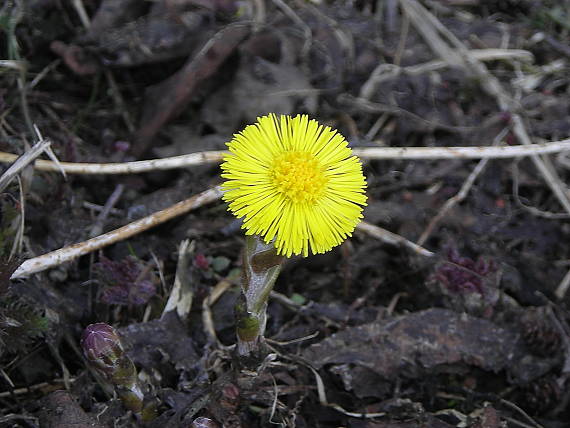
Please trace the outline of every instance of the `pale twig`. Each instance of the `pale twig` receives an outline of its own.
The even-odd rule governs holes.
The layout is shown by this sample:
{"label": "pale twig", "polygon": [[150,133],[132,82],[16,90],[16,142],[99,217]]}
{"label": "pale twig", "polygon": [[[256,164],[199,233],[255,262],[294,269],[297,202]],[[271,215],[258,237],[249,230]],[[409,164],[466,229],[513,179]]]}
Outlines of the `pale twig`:
{"label": "pale twig", "polygon": [[287,346],[293,344],[299,343],[305,341],[310,340],[319,336],[319,332],[315,330],[315,332],[305,336],[286,341],[279,341],[268,338],[264,339],[269,343],[274,345],[283,346]]}
{"label": "pale twig", "polygon": [[25,277],[42,271],[72,260],[83,255],[87,254],[140,233],[199,207],[217,200],[221,198],[222,193],[219,187],[215,187],[176,204],[172,206],[126,225],[122,227],[86,241],[62,248],[40,256],[24,261],[12,275],[10,279],[15,279]]}
{"label": "pale twig", "polygon": [[364,160],[399,159],[405,160],[416,159],[496,159],[515,158],[545,154],[558,153],[564,151],[570,150],[570,137],[569,139],[547,143],[541,143],[529,145],[499,146],[452,147],[391,147],[357,148],[353,149],[353,153]]}
{"label": "pale twig", "polygon": [[[446,202],[435,217],[430,222],[420,237],[417,242],[420,246],[424,244],[436,226],[447,213],[456,205],[464,200],[467,196],[476,179],[485,168],[489,160],[488,158],[484,159],[481,159],[465,181],[458,193],[446,201]],[[497,146],[508,132],[508,128],[505,128],[495,137],[493,146]]]}
{"label": "pale twig", "polygon": [[14,156],[14,162],[0,177],[0,192],[2,192],[9,184],[17,174],[32,162],[45,151],[51,144],[49,140],[41,140],[31,148],[19,157]]}
{"label": "pale twig", "polygon": [[[60,163],[54,152],[52,151],[51,146],[48,146],[44,149],[46,153],[53,163],[58,171],[63,175],[64,179],[67,179],[65,171],[61,168]],[[44,139],[39,128],[38,129],[37,125],[33,124],[33,130],[35,134],[37,141],[43,141]]]}
{"label": "pale twig", "polygon": [[[226,151],[210,151],[208,152],[201,152],[161,159],[157,159],[120,163],[78,163],[60,162],[61,168],[66,172],[72,174],[101,174],[105,175],[114,174],[128,174],[146,172],[158,170],[166,170],[210,163],[219,163],[222,159]],[[58,171],[59,169],[57,165],[50,161],[42,160],[37,160],[34,164],[34,168],[45,171]],[[0,162],[11,162],[18,157],[12,154],[0,152]]]}
{"label": "pale twig", "polygon": [[5,68],[14,70],[22,72],[23,70],[25,73],[26,67],[26,62],[18,60],[0,60],[0,68]]}
{"label": "pale twig", "polygon": [[362,221],[357,225],[356,230],[366,233],[369,235],[387,243],[393,245],[405,247],[422,256],[431,257],[435,255],[434,253],[415,243],[408,240],[401,236],[364,221]]}
{"label": "pale twig", "polygon": [[25,213],[25,202],[24,187],[19,173],[36,158],[44,152],[49,150],[50,142],[41,138],[40,138],[38,143],[17,159],[0,177],[0,192],[2,192],[11,182],[14,178],[17,178],[19,187],[20,207],[19,224],[8,259],[11,260],[13,256],[21,251],[24,235]]}
{"label": "pale twig", "polygon": [[[364,160],[382,160],[395,159],[399,160],[426,159],[481,159],[488,158],[493,159],[527,157],[528,156],[557,153],[570,151],[570,139],[558,141],[533,144],[529,146],[519,145],[500,147],[486,146],[464,147],[367,147],[353,149],[353,153]],[[61,170],[71,174],[89,174],[102,175],[129,174],[172,169],[185,168],[190,166],[221,162],[228,151],[206,151],[166,158],[120,163],[78,163],[60,162],[59,167],[54,162],[45,160],[37,160],[33,165],[35,169],[43,171],[56,171]],[[17,159],[16,155],[0,152],[0,162],[11,162]]]}
{"label": "pale twig", "polygon": [[400,4],[402,8],[409,17],[412,23],[415,25],[416,29],[435,53],[450,66],[455,67],[464,65],[461,57],[456,50],[452,49],[439,35],[436,31],[440,28],[433,22],[430,18],[431,13],[415,0],[400,0]]}
{"label": "pale twig", "polygon": [[47,74],[53,70],[61,63],[61,59],[56,59],[49,64],[36,75],[31,82],[27,85],[27,89],[32,89],[40,83]]}

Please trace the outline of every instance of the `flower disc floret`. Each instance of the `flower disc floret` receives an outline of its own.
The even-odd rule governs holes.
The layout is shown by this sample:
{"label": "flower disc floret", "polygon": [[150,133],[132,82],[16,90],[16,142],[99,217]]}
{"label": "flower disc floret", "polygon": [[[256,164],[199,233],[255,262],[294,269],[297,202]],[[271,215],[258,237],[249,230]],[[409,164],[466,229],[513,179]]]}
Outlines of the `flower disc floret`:
{"label": "flower disc floret", "polygon": [[323,253],[338,245],[351,234],[362,217],[362,210],[366,202],[365,188],[366,184],[360,161],[353,155],[344,138],[329,127],[324,127],[305,115],[293,117],[270,115],[259,118],[257,123],[248,126],[228,143],[230,154],[225,157],[222,166],[222,175],[226,180],[223,185],[225,201],[229,202],[229,209],[239,218],[244,218],[243,227],[248,235],[260,234],[267,243],[274,240],[278,253],[287,256],[298,254]]}
{"label": "flower disc floret", "polygon": [[285,195],[294,203],[306,202],[313,203],[322,195],[328,180],[322,168],[317,159],[310,153],[304,152],[292,151],[290,152],[285,152],[276,157],[270,170],[272,181],[277,191],[278,192]]}

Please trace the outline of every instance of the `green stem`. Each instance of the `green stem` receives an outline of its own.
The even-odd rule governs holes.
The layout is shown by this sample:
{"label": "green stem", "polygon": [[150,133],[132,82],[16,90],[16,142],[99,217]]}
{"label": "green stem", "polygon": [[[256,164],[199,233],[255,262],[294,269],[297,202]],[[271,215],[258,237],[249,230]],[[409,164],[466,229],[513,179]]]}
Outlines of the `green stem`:
{"label": "green stem", "polygon": [[281,269],[281,265],[284,257],[278,255],[277,251],[272,243],[267,244],[257,235],[246,236],[246,245],[243,265],[242,294],[235,306],[237,343],[237,352],[239,357],[245,357],[260,354],[260,346],[263,342],[266,323],[266,316],[267,300]]}

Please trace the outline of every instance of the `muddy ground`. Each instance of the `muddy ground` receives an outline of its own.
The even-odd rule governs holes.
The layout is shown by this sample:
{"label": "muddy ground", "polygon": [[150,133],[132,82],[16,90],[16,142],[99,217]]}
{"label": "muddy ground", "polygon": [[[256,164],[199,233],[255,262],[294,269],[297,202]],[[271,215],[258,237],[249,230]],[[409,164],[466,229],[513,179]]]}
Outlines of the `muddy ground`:
{"label": "muddy ground", "polygon": [[[231,346],[235,343],[233,305],[238,295],[243,235],[238,222],[216,198],[162,224],[35,273],[14,271],[27,259],[97,237],[213,188],[221,182],[216,161],[166,170],[102,175],[33,168],[33,162],[2,183],[0,235],[0,425],[10,427],[124,427],[343,427],[360,428],[457,427],[569,427],[570,321],[569,306],[570,160],[564,151],[541,156],[495,159],[458,159],[443,151],[431,159],[372,159],[365,147],[484,147],[554,143],[570,137],[570,3],[550,0],[151,0],[5,0],[0,8],[0,151],[20,155],[40,140],[50,140],[53,156],[63,162],[119,163],[223,149],[232,135],[264,113],[306,114],[339,130],[361,154],[368,183],[365,221],[373,227],[358,229],[350,240],[325,255],[287,260],[268,305],[267,359],[254,370],[241,369]],[[149,402],[156,403],[156,419],[144,423],[90,372],[79,343],[85,326],[103,321],[117,328]],[[177,274],[187,290],[185,309],[171,311],[168,304]],[[3,172],[14,158],[4,157]]]}

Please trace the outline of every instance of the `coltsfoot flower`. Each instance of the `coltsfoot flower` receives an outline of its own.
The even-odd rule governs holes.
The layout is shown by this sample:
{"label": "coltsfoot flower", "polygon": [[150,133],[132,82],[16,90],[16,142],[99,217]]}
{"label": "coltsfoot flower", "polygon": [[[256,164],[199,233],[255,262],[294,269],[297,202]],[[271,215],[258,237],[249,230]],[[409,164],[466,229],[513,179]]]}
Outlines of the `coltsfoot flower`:
{"label": "coltsfoot flower", "polygon": [[362,217],[362,210],[366,203],[365,187],[366,183],[359,159],[352,152],[343,136],[329,127],[325,127],[303,114],[295,117],[270,115],[258,118],[257,123],[248,126],[228,143],[230,154],[225,157],[222,166],[224,200],[229,203],[229,209],[239,218],[244,218],[243,227],[248,235],[259,234],[267,244],[273,240],[278,254],[287,256],[323,253],[340,244],[351,234]]}

